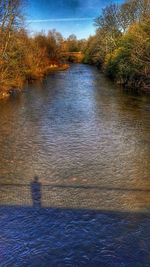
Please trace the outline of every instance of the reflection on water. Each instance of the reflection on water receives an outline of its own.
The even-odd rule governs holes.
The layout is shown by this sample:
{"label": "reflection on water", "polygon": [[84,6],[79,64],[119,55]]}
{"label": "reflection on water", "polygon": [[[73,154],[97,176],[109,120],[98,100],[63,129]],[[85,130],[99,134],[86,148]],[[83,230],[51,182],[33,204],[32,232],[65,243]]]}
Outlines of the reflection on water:
{"label": "reflection on water", "polygon": [[1,216],[0,227],[0,251],[2,259],[2,266],[37,266],[41,267],[54,266],[135,267],[149,267],[150,257],[150,241],[148,235],[150,223],[149,213],[150,209],[150,154],[149,137],[150,123],[149,119],[150,107],[148,97],[133,95],[115,88],[113,84],[102,76],[97,69],[84,65],[73,65],[69,71],[51,74],[41,83],[37,82],[27,87],[21,95],[12,98],[5,102],[0,102],[0,206]]}

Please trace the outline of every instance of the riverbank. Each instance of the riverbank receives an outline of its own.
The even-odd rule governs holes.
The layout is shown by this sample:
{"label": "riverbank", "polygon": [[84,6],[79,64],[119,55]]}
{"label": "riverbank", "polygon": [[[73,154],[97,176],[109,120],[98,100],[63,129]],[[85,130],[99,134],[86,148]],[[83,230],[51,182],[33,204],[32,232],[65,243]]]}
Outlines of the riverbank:
{"label": "riverbank", "polygon": [[[101,70],[110,78],[124,88],[135,92],[150,94],[150,58],[149,54],[150,48],[150,6],[149,1],[142,1],[145,6],[143,10],[141,9],[141,5],[138,4],[138,1],[133,1],[136,7],[134,11],[132,9],[132,1],[127,1],[127,4],[121,4],[119,8],[110,4],[103,10],[101,15],[95,20],[96,31],[95,35],[89,37],[86,44],[84,49],[85,57],[84,62],[86,63],[93,64],[100,67]],[[123,14],[127,14],[131,9],[132,11],[131,18],[133,15],[133,20],[129,21],[129,22],[124,24],[124,18]],[[109,22],[110,14],[112,15],[112,24]],[[123,23],[124,27],[122,29]]]}
{"label": "riverbank", "polygon": [[144,76],[140,76],[132,77],[132,76],[125,79],[115,77],[110,74],[107,68],[105,68],[97,63],[93,62],[84,62],[84,58],[83,60],[83,64],[88,65],[90,65],[97,68],[101,74],[102,73],[107,78],[115,84],[116,84],[116,86],[121,88],[125,90],[125,91],[129,91],[134,92],[145,95],[150,95],[150,77]]}
{"label": "riverbank", "polygon": [[30,70],[26,73],[27,79],[25,80],[31,81],[35,80],[42,79],[47,75],[52,72],[58,71],[62,71],[66,70],[71,66],[68,64],[56,63],[52,63],[46,66],[46,67],[35,72],[32,72],[32,70]]}
{"label": "riverbank", "polygon": [[50,64],[44,68],[39,70],[35,72],[30,71],[32,70],[26,71],[26,78],[21,80],[20,81],[20,85],[19,87],[14,85],[9,87],[1,88],[0,95],[0,100],[6,99],[10,97],[11,95],[15,93],[19,93],[21,92],[24,85],[26,81],[31,82],[35,80],[40,80],[44,78],[47,75],[52,72],[63,71],[69,69],[70,65],[68,64],[56,63],[52,63],[54,64]]}
{"label": "riverbank", "polygon": [[62,55],[63,59],[68,62],[75,63],[83,63],[84,59],[85,56],[83,52],[79,51],[81,52],[64,52]]}

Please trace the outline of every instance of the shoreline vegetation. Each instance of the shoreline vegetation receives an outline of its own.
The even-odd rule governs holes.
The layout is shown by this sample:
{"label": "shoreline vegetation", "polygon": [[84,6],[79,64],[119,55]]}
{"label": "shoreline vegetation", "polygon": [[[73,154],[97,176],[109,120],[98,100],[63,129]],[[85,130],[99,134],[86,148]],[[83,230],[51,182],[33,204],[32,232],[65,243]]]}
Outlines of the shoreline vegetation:
{"label": "shoreline vegetation", "polygon": [[41,32],[31,37],[25,29],[25,23],[22,17],[23,4],[23,0],[0,0],[0,99],[6,98],[15,91],[21,91],[26,81],[41,79],[50,72],[65,70],[69,68],[69,62],[91,64],[96,66],[106,75],[124,88],[129,88],[141,92],[150,93],[150,0],[127,0],[122,4],[110,4],[103,9],[100,16],[95,19],[96,34],[86,39],[78,40],[74,34],[70,35],[66,40],[60,33],[55,30],[51,30],[46,34]]}
{"label": "shoreline vegetation", "polygon": [[93,64],[97,66],[111,79],[124,88],[128,88],[135,91],[141,92],[150,93],[150,0],[126,0],[124,3],[119,5],[115,4],[111,4],[104,8],[100,16],[95,19],[96,34],[88,39],[84,50],[85,56],[84,63]]}
{"label": "shoreline vegetation", "polygon": [[17,83],[10,87],[1,88],[0,95],[0,100],[5,99],[9,97],[14,93],[21,92],[22,89],[25,84],[25,82],[32,82],[36,80],[40,80],[44,78],[47,75],[53,72],[59,71],[63,71],[67,70],[70,66],[69,64],[65,63],[55,63],[57,64],[52,64],[42,69],[44,70],[34,73],[27,72],[27,76],[26,79],[22,80],[21,83],[20,87],[17,86]]}
{"label": "shoreline vegetation", "polygon": [[0,100],[8,98],[13,94],[15,93],[19,93],[23,90],[22,89],[26,82],[30,82],[30,83],[36,80],[40,80],[44,78],[47,75],[53,72],[60,71],[64,71],[68,69],[70,67],[69,64],[64,63],[54,63],[56,64],[51,64],[43,69],[38,71],[39,72],[31,73],[29,70],[26,74],[26,79],[22,80],[21,83],[20,87],[17,86],[17,84],[11,87],[6,87],[1,90],[0,95]]}

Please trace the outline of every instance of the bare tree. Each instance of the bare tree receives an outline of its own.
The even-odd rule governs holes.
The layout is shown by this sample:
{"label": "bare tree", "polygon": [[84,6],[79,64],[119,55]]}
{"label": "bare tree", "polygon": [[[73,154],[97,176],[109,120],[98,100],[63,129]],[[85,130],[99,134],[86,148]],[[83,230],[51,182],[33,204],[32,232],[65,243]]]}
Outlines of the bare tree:
{"label": "bare tree", "polygon": [[9,46],[11,37],[14,31],[15,30],[21,27],[23,21],[23,17],[21,14],[21,10],[23,2],[24,1],[18,0],[0,0],[0,26],[1,44],[1,54],[0,52],[1,58],[4,58],[6,56],[6,52],[8,47]]}

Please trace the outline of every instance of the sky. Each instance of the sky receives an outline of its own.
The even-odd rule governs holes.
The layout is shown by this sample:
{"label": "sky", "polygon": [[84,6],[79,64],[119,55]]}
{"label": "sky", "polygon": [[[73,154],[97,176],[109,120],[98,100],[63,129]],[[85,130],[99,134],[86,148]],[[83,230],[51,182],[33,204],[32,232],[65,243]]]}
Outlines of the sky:
{"label": "sky", "polygon": [[105,6],[111,3],[122,3],[124,0],[28,0],[28,4],[26,6],[26,10],[25,12],[27,20],[27,28],[32,35],[40,31],[44,31],[46,34],[48,30],[55,29],[60,32],[66,39],[70,34],[75,34],[78,39],[82,39],[94,34],[95,30],[93,23],[94,18],[97,17]]}

